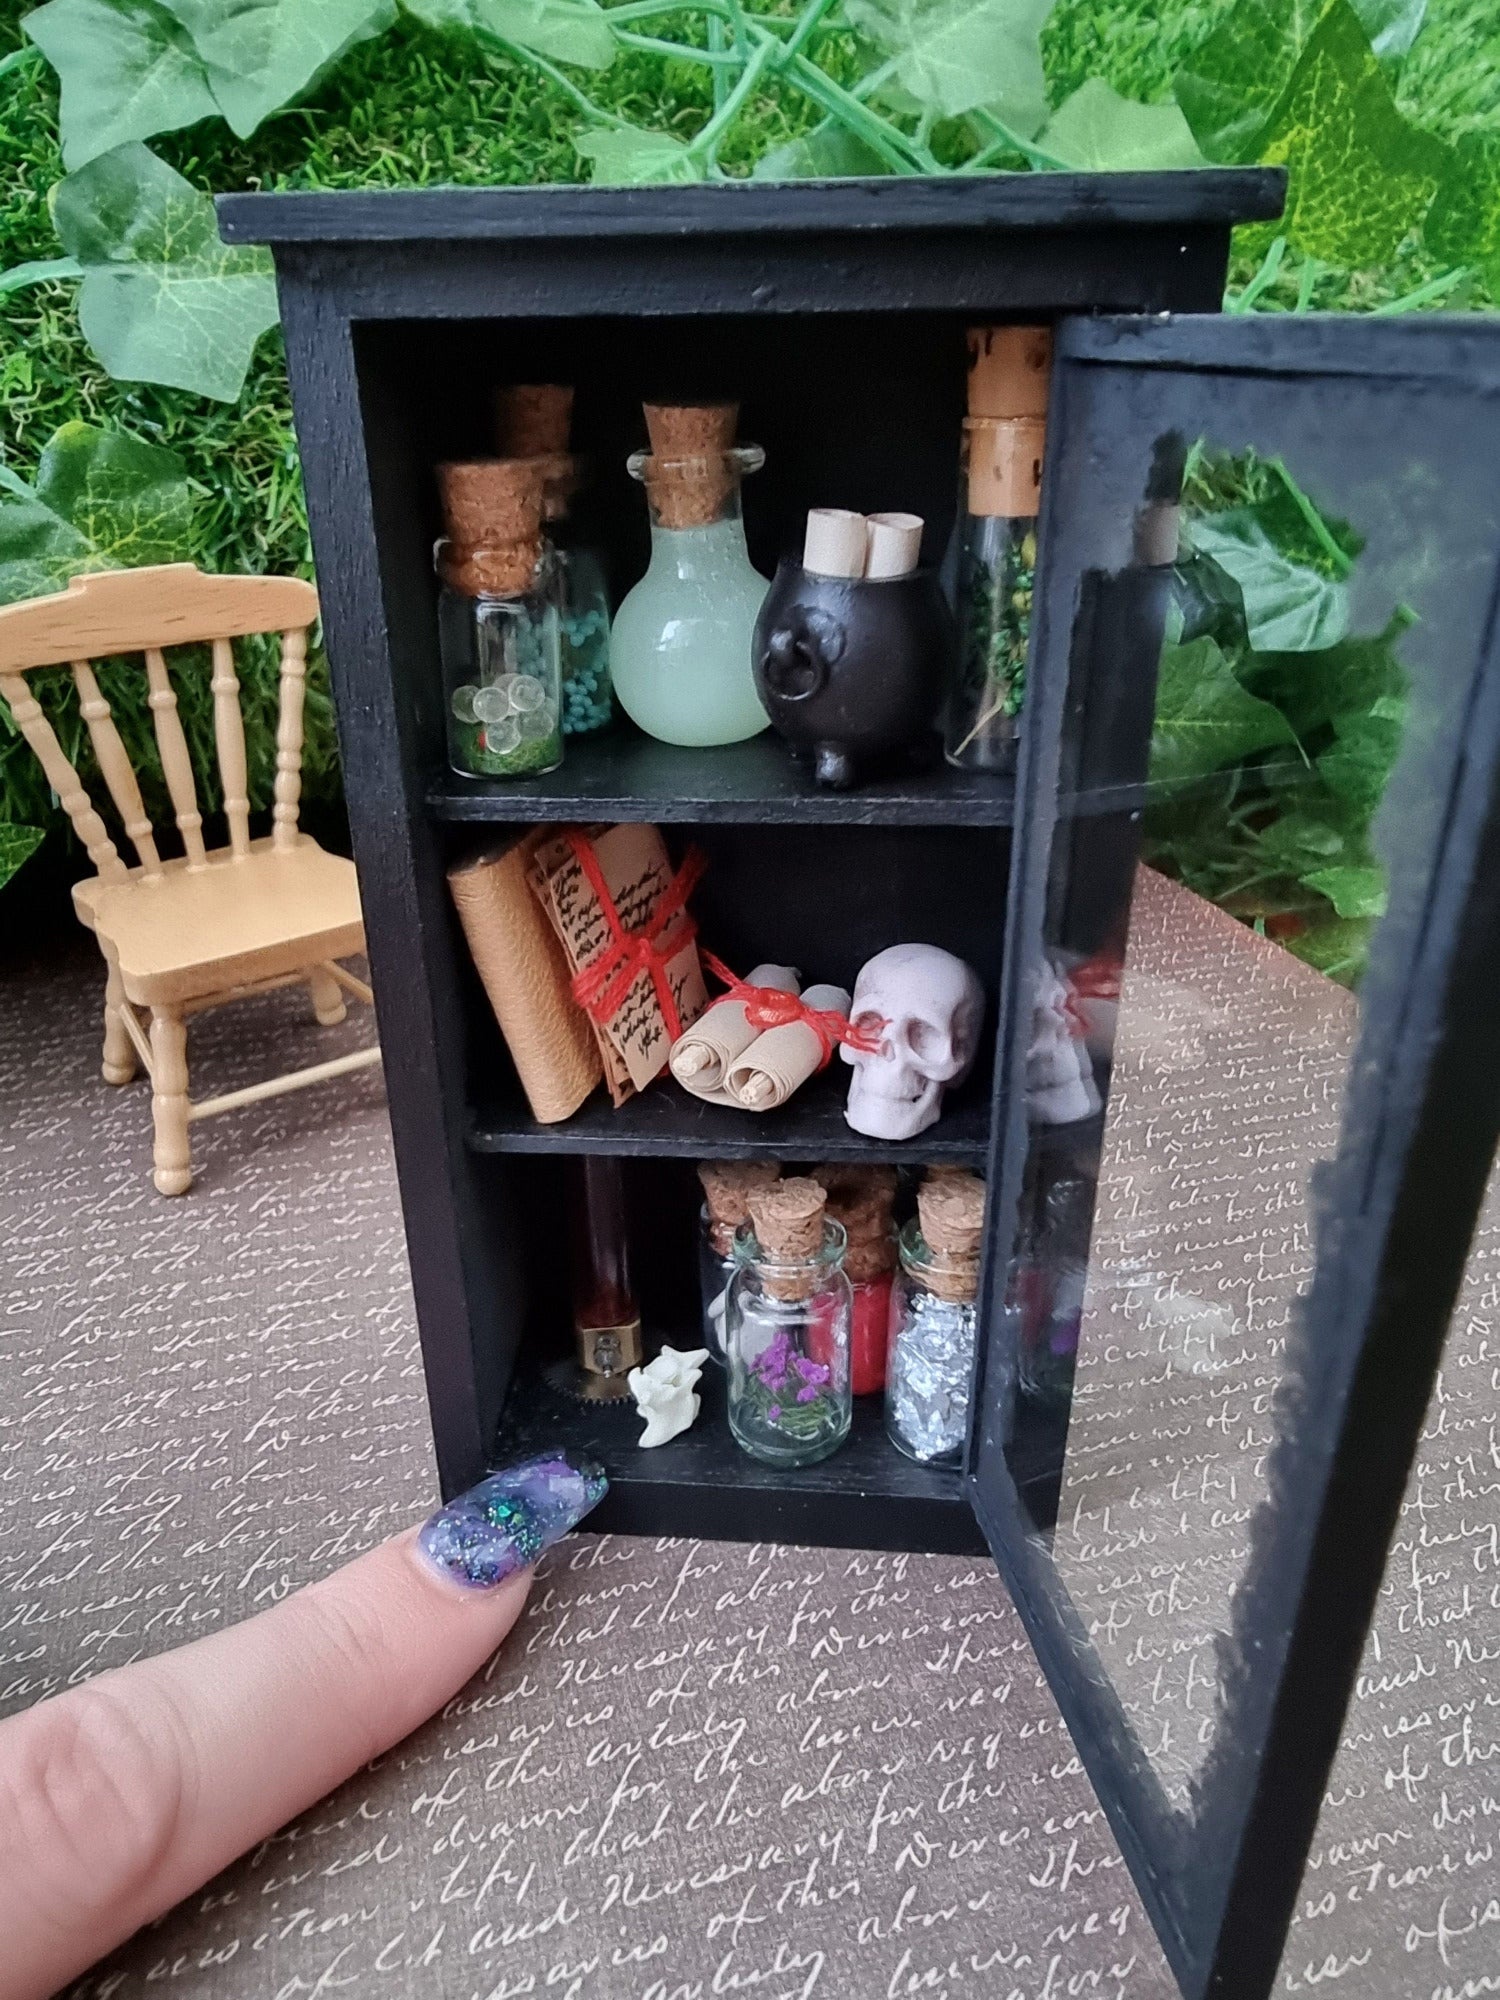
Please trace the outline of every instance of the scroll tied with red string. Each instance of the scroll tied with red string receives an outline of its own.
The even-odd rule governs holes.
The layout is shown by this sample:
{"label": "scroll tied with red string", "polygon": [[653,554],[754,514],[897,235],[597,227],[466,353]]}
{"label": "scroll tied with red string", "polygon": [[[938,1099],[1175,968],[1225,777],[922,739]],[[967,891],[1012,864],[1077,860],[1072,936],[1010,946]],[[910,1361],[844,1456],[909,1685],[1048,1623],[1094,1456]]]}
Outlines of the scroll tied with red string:
{"label": "scroll tied with red string", "polygon": [[856,1028],[844,1012],[810,1006],[798,995],[773,988],[753,986],[740,979],[715,955],[705,950],[700,954],[703,965],[727,990],[727,997],[743,1003],[748,1024],[761,1031],[799,1023],[809,1027],[817,1038],[821,1052],[818,1070],[827,1066],[840,1043],[870,1054],[878,1052],[885,1023],[874,1029]]}
{"label": "scroll tied with red string", "polygon": [[659,829],[645,824],[561,829],[538,849],[531,881],[562,944],[573,972],[572,993],[594,1028],[612,1097],[617,1106],[650,1083],[665,1065],[671,1045],[708,1003],[687,900],[706,865],[695,851],[674,872]]}

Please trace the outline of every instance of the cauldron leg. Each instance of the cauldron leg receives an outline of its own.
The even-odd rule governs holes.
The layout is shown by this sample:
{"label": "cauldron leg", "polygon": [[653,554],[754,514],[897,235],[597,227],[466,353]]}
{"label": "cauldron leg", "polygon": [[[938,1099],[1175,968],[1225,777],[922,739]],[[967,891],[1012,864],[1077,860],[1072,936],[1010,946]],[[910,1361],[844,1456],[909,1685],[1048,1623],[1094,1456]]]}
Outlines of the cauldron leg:
{"label": "cauldron leg", "polygon": [[855,766],[849,754],[841,745],[829,742],[820,742],[815,747],[814,772],[817,783],[824,788],[842,790],[851,788],[855,781]]}

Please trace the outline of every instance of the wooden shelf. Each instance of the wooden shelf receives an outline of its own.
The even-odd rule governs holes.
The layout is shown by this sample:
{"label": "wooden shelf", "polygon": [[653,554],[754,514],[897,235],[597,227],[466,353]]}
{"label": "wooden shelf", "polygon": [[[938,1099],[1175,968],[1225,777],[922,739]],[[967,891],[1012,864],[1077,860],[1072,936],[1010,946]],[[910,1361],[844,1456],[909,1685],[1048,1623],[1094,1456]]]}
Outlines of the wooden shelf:
{"label": "wooden shelf", "polygon": [[881,778],[844,794],[820,789],[771,732],[745,743],[713,749],[685,749],[657,742],[625,723],[600,736],[569,741],[563,765],[553,773],[531,780],[464,779],[446,771],[435,778],[427,793],[428,811],[441,822],[474,823],[568,820],[1004,827],[1014,823],[1014,779],[959,772],[935,760],[931,767],[907,775]]}
{"label": "wooden shelf", "polygon": [[591,1153],[626,1157],[741,1158],[768,1154],[798,1160],[851,1159],[916,1164],[943,1163],[983,1169],[989,1150],[989,1080],[976,1077],[963,1087],[937,1124],[913,1140],[889,1143],[870,1139],[851,1130],[843,1116],[850,1071],[837,1061],[776,1113],[754,1114],[701,1102],[669,1081],[660,1081],[616,1111],[601,1089],[571,1118],[558,1124],[538,1125],[518,1098],[471,1106],[467,1138],[471,1149],[487,1154]]}
{"label": "wooden shelf", "polygon": [[[589,1531],[679,1536],[979,1555],[986,1548],[957,1471],[920,1466],[896,1450],[884,1433],[881,1397],[858,1398],[850,1438],[832,1458],[794,1472],[762,1465],[737,1448],[727,1428],[725,1371],[711,1363],[700,1384],[703,1409],[691,1431],[646,1453],[636,1445],[642,1427],[633,1402],[605,1405],[576,1402],[537,1378],[526,1377],[514,1388],[502,1416],[494,1463],[556,1450],[586,1451],[604,1463],[611,1489],[586,1524]],[[696,1328],[669,1334],[672,1345],[689,1348],[702,1344]]]}

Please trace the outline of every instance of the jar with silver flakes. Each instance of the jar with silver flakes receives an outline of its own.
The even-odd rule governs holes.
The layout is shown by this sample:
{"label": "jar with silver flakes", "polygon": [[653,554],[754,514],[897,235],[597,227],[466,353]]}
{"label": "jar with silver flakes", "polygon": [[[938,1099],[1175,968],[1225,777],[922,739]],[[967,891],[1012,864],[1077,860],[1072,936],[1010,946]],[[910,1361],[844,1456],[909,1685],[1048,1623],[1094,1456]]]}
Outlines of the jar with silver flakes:
{"label": "jar with silver flakes", "polygon": [[953,1465],[960,1461],[967,1437],[977,1328],[977,1295],[985,1193],[983,1183],[968,1173],[943,1171],[929,1175],[918,1193],[918,1216],[907,1223],[899,1236],[900,1274],[892,1293],[892,1337],[887,1371],[886,1428],[893,1443],[907,1456],[926,1464]]}

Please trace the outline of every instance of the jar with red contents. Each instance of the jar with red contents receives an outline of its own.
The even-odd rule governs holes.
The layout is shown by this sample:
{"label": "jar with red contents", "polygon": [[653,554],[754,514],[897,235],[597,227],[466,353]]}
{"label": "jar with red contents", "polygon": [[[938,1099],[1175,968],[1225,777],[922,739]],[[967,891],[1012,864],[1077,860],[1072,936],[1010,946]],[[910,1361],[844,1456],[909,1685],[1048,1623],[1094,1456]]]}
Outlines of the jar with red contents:
{"label": "jar with red contents", "polygon": [[852,1288],[850,1351],[851,1390],[855,1396],[879,1394],[885,1386],[890,1332],[892,1286],[898,1258],[892,1214],[898,1179],[892,1168],[839,1163],[814,1169],[814,1176],[827,1190],[827,1214],[843,1226],[846,1237],[844,1267]]}

